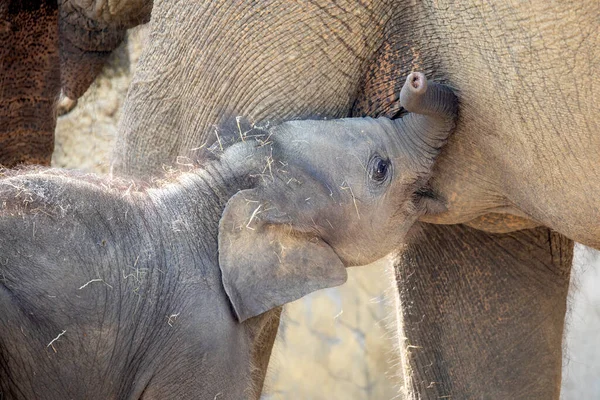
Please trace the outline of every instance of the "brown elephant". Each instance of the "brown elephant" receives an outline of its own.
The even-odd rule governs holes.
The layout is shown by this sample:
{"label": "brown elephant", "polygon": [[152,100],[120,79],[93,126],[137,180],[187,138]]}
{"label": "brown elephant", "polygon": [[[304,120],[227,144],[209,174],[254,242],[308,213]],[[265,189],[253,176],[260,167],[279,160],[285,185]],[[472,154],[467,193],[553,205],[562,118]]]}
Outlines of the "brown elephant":
{"label": "brown elephant", "polygon": [[598,79],[600,3],[583,0],[567,5],[537,1],[522,3],[480,3],[379,1],[369,2],[316,0],[311,2],[154,2],[150,38],[128,95],[114,164],[115,170],[141,176],[182,155],[191,156],[214,132],[214,128],[239,115],[261,123],[308,117],[327,118],[351,115],[394,116],[401,112],[397,95],[401,82],[397,78],[419,67],[460,91],[461,113],[457,130],[436,167],[432,188],[448,200],[448,212],[425,220],[413,237],[413,242],[395,264],[399,296],[399,334],[406,396],[413,398],[558,398],[561,373],[561,343],[574,240],[600,249],[600,155]]}
{"label": "brown elephant", "polygon": [[[2,89],[0,93],[0,165],[11,167],[21,163],[49,165],[54,146],[54,134],[57,104],[65,111],[69,111],[89,87],[101,70],[111,53],[124,40],[126,29],[148,20],[152,4],[146,1],[130,2],[121,6],[101,1],[94,3],[84,0],[43,0],[39,1],[5,0],[0,3],[0,57]],[[62,92],[63,99],[57,103]]]}

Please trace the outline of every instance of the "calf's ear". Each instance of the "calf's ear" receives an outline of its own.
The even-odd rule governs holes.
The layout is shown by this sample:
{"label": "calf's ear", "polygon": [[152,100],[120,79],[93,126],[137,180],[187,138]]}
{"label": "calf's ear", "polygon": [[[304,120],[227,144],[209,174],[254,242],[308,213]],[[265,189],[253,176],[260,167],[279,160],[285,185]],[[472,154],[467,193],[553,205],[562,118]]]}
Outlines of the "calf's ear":
{"label": "calf's ear", "polygon": [[219,260],[223,284],[239,323],[317,290],[340,285],[346,281],[347,275],[344,265],[330,246],[317,235],[304,229],[294,223],[294,209],[289,214],[285,209],[290,204],[284,196],[274,202],[265,200],[264,192],[259,193],[255,188],[239,192],[229,200],[220,221],[218,238]]}

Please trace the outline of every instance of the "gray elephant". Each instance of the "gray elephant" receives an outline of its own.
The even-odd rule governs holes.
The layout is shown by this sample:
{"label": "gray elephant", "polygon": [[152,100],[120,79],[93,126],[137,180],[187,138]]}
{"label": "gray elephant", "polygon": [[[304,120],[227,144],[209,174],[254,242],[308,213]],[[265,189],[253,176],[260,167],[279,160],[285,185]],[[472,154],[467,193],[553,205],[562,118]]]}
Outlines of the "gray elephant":
{"label": "gray elephant", "polygon": [[259,397],[279,314],[278,307],[313,291],[345,282],[346,267],[371,263],[400,245],[414,222],[422,215],[444,211],[444,205],[428,185],[434,160],[454,126],[458,103],[452,91],[443,85],[429,84],[421,73],[410,74],[401,95],[406,108],[413,112],[398,120],[359,118],[324,121],[291,121],[268,130],[230,131],[211,146],[218,157],[188,172],[175,172],[150,186],[138,185],[129,181],[49,169],[6,170],[0,180],[0,308],[0,395],[9,399],[120,398],[242,399]]}

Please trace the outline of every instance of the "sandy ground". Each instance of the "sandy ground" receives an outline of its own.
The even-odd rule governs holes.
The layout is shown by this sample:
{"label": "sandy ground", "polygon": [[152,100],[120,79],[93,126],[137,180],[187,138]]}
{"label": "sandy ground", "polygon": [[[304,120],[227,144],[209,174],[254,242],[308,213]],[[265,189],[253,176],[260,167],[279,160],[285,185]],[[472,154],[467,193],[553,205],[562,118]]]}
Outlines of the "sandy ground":
{"label": "sandy ground", "polygon": [[[384,262],[377,265],[350,270],[349,282],[344,286],[319,292],[286,306],[266,383],[265,400],[288,399],[391,399],[396,397],[398,380],[387,373],[397,361],[393,353],[395,321],[389,319],[393,314],[386,300],[390,298],[389,280]],[[106,71],[80,101],[77,107],[69,114],[58,119],[56,143],[53,165],[103,173],[108,172],[110,152],[114,143],[120,110],[145,37],[142,29],[131,32],[128,44],[117,51]],[[572,283],[565,347],[562,400],[595,399],[600,397],[600,253],[578,245]]]}

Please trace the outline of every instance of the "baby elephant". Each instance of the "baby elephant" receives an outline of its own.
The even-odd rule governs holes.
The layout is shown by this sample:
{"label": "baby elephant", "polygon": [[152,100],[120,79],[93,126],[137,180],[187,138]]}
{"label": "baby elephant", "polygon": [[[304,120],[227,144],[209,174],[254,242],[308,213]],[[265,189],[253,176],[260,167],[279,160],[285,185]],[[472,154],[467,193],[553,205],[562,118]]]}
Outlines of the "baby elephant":
{"label": "baby elephant", "polygon": [[456,97],[447,87],[427,82],[422,74],[411,73],[401,93],[401,102],[410,113],[400,119],[352,119],[287,122],[273,128],[257,139],[247,138],[226,148],[220,157],[190,172],[177,174],[150,187],[140,187],[118,180],[49,169],[4,173],[0,185],[0,397],[14,399],[238,399],[259,397],[278,319],[278,307],[316,290],[342,284],[346,279],[346,267],[371,263],[397,248],[414,222],[422,215],[445,209],[428,187],[433,161],[453,128],[457,107]]}

